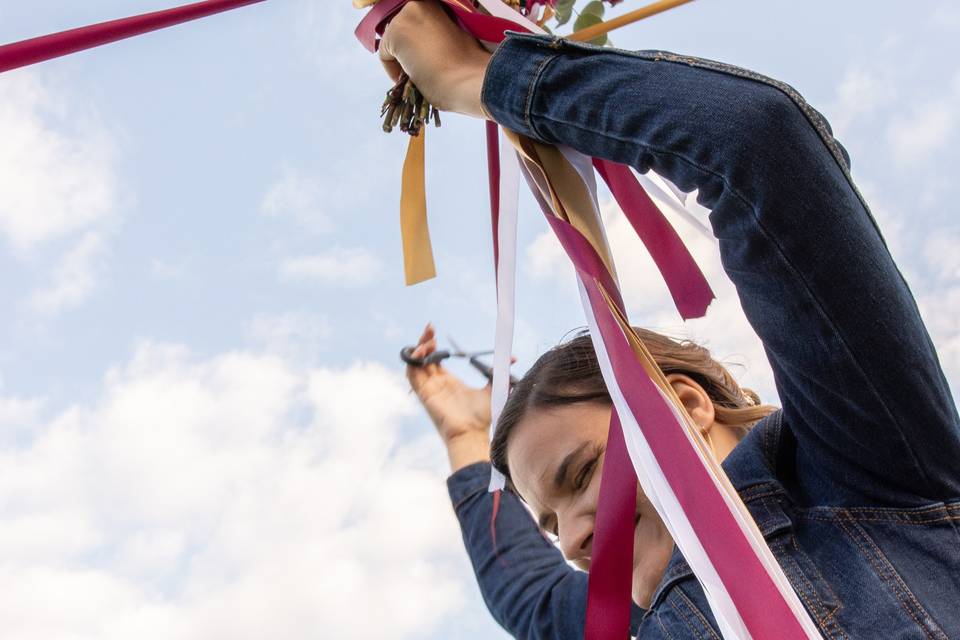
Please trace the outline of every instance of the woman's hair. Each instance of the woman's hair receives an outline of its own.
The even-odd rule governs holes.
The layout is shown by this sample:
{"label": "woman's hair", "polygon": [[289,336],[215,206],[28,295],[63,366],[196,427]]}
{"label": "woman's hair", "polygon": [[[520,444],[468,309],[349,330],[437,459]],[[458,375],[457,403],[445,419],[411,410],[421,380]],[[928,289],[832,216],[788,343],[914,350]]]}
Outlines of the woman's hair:
{"label": "woman's hair", "polygon": [[[507,460],[507,442],[511,433],[529,410],[567,405],[583,402],[612,404],[590,337],[583,329],[572,339],[555,347],[542,355],[512,390],[497,423],[491,446],[491,464],[509,479],[510,475]],[[676,340],[649,330],[634,328],[664,374],[680,373],[688,376],[702,387],[713,402],[716,420],[739,431],[741,439],[756,422],[774,411],[775,407],[761,404],[759,397],[752,390],[740,387],[728,370],[713,358],[706,348],[687,340]]]}

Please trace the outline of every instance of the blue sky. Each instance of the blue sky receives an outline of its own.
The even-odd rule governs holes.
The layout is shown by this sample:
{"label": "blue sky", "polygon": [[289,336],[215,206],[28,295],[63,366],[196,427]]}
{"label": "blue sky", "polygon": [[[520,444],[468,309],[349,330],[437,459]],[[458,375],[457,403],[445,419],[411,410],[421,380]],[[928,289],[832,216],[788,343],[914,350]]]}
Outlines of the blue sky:
{"label": "blue sky", "polygon": [[[397,209],[404,138],[380,132],[376,112],[388,83],[378,64],[351,36],[360,14],[347,1],[275,0],[0,77],[0,350],[0,624],[15,638],[170,638],[500,638],[476,591],[444,490],[445,458],[428,422],[408,394],[396,354],[430,320],[470,349],[492,344],[494,313],[482,124],[452,115],[427,139],[429,207],[439,278],[412,288],[403,287]],[[921,307],[955,390],[960,374],[960,221],[957,215],[960,10],[953,4],[701,1],[613,34],[623,48],[661,48],[748,66],[792,84],[828,117],[853,158],[853,170]],[[718,266],[715,245],[676,221],[720,295],[707,318],[684,327],[670,311],[663,289],[613,206],[604,205],[633,322],[703,340],[768,400],[775,393],[760,351]],[[530,199],[521,201],[517,366],[520,371],[583,320],[570,272]],[[0,1],[0,43],[171,5],[154,0],[13,3]]]}

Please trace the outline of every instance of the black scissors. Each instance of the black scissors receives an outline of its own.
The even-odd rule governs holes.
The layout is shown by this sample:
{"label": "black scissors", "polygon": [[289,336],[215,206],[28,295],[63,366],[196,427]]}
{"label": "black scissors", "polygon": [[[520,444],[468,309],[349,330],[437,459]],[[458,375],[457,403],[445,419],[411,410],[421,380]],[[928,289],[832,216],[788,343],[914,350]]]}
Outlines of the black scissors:
{"label": "black scissors", "polygon": [[[490,381],[493,381],[493,367],[479,360],[479,356],[492,354],[493,350],[473,352],[464,352],[448,335],[448,340],[453,347],[453,351],[449,350],[438,350],[423,358],[416,358],[411,355],[416,348],[408,345],[401,350],[400,357],[406,364],[417,367],[421,367],[431,364],[437,364],[446,359],[455,357],[468,359],[470,364]],[[518,381],[512,374],[509,381],[511,387]]]}

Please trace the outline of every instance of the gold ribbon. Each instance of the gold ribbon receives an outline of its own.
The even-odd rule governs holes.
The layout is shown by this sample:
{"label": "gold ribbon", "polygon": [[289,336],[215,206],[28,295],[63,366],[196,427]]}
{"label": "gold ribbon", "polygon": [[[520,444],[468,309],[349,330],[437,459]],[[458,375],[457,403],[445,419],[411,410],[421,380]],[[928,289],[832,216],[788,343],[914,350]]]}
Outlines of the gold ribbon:
{"label": "gold ribbon", "polygon": [[406,286],[412,285],[435,277],[436,273],[427,220],[425,185],[425,131],[421,131],[419,135],[410,137],[406,157],[403,165],[400,216]]}

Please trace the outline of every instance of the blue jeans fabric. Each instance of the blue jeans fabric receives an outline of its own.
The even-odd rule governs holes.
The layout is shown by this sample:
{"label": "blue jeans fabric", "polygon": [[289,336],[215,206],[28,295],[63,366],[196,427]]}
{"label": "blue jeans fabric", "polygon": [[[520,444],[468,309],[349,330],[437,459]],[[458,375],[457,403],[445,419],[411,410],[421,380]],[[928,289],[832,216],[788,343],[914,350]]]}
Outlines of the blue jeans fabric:
{"label": "blue jeans fabric", "polygon": [[[712,210],[710,219],[725,270],[736,286],[745,313],[766,348],[783,408],[761,422],[722,465],[761,528],[773,552],[825,638],[960,638],[960,419],[934,349],[908,287],[892,259],[868,207],[850,179],[848,158],[824,119],[786,84],[725,64],[656,51],[625,52],[546,37],[513,34],[497,49],[488,68],[481,99],[499,123],[526,136],[661,174],[686,191],[697,189],[699,202]],[[498,623],[518,638],[582,638],[587,575],[568,567],[513,494],[503,496],[494,551],[489,529],[492,500],[485,490],[490,465],[477,464],[453,474],[447,483],[484,599]],[[648,611],[635,607],[632,633],[642,640],[720,637],[699,585],[680,555],[675,554]]]}

